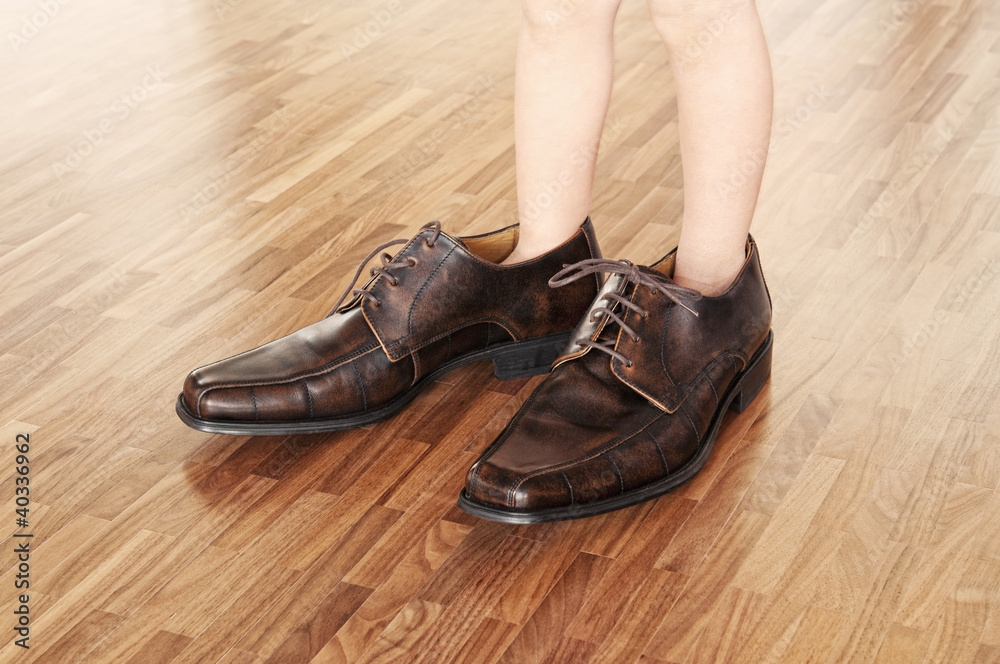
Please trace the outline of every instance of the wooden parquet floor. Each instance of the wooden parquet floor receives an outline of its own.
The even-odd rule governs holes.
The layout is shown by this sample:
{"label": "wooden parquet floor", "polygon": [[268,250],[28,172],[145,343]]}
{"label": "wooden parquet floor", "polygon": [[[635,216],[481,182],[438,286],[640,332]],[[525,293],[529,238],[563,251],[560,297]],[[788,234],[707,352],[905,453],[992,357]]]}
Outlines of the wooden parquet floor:
{"label": "wooden parquet floor", "polygon": [[[390,421],[355,431],[313,436],[229,437],[193,432],[173,414],[174,399],[188,370],[278,337],[322,317],[368,250],[436,218],[454,233],[482,232],[515,220],[512,102],[518,2],[438,0],[179,0],[175,2],[8,0],[0,11],[0,118],[0,481],[5,539],[0,547],[0,661],[69,663],[598,662],[1000,662],[1000,36],[1000,5],[994,0],[759,0],[776,72],[775,131],[754,229],[775,303],[773,379],[748,411],[729,417],[709,465],[694,481],[662,498],[624,511],[574,522],[518,527],[476,520],[454,506],[465,471],[541,379],[500,382],[483,363],[450,373]],[[641,1],[625,0],[617,27],[617,79],[598,169],[593,213],[606,255],[646,263],[676,244],[682,207],[675,101],[666,56]],[[30,532],[30,650],[15,646],[18,565],[14,532]],[[15,436],[30,433],[30,525],[15,527]],[[721,24],[709,24],[697,39],[714,40]]]}

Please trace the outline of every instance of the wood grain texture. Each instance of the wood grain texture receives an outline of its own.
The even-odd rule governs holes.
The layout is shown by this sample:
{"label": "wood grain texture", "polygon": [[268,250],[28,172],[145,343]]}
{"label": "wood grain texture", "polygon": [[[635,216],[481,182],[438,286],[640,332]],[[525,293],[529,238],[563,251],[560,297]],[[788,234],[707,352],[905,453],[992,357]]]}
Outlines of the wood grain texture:
{"label": "wood grain texture", "polygon": [[[773,59],[776,103],[773,138],[754,228],[774,302],[775,355],[772,379],[746,412],[728,415],[709,464],[693,481],[656,501],[577,522],[518,527],[479,521],[454,506],[465,472],[541,380],[496,381],[488,364],[469,365],[434,382],[401,415],[359,430],[310,436],[228,437],[190,431],[173,414],[174,399],[188,370],[289,333],[324,315],[370,248],[439,218],[450,233],[477,234],[516,221],[512,101],[519,7],[510,2],[252,0],[68,3],[11,0],[0,11],[0,97],[0,438],[4,447],[0,494],[13,507],[15,434],[31,433],[31,650],[0,641],[0,662],[229,664],[391,662],[526,663],[1000,662],[1000,107],[1000,6],[992,0],[876,3],[859,0],[758,0]],[[676,245],[683,206],[676,101],[666,53],[641,2],[625,2],[617,23],[616,84],[598,161],[593,214],[605,255],[649,263]],[[14,615],[13,509],[0,552],[0,615]]]}

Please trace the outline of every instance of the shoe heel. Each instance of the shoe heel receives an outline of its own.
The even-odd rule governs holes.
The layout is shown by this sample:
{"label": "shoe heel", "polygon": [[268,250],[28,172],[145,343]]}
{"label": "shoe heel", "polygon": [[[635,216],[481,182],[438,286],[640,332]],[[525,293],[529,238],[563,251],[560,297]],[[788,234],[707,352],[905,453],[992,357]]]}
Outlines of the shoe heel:
{"label": "shoe heel", "polygon": [[511,344],[510,347],[497,352],[493,359],[495,377],[502,380],[508,380],[548,373],[552,362],[561,354],[569,340],[570,333],[566,332]]}
{"label": "shoe heel", "polygon": [[773,332],[769,332],[765,342],[752,359],[746,370],[738,380],[736,391],[729,405],[730,409],[741,414],[750,404],[762,389],[769,377],[771,372],[773,337]]}

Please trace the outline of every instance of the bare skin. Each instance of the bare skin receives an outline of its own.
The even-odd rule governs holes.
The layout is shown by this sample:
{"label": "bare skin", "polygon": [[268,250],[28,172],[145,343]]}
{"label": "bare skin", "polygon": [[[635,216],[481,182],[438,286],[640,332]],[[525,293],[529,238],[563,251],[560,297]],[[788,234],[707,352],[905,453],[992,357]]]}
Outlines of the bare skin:
{"label": "bare skin", "polygon": [[[653,22],[668,51],[677,91],[685,208],[673,279],[706,295],[719,294],[729,286],[743,262],[746,238],[757,202],[770,135],[773,107],[772,73],[765,39],[754,0],[648,0]],[[523,0],[523,18],[518,46],[515,89],[515,134],[520,240],[505,263],[519,262],[546,252],[572,235],[590,211],[597,148],[607,112],[613,78],[613,26],[621,0]]]}

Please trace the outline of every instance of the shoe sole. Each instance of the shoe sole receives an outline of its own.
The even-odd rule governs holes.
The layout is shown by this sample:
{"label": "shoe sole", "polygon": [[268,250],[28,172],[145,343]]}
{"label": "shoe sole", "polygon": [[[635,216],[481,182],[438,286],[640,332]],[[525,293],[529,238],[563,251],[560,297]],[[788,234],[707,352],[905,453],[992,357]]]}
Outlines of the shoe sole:
{"label": "shoe sole", "polygon": [[179,394],[176,404],[176,411],[181,420],[190,427],[208,433],[235,435],[276,435],[329,432],[355,428],[381,421],[400,411],[432,382],[441,376],[464,365],[480,361],[493,360],[495,377],[507,380],[543,374],[548,372],[553,361],[561,354],[569,340],[571,331],[528,340],[508,342],[463,355],[442,365],[421,379],[411,388],[383,406],[368,412],[343,417],[300,421],[233,421],[202,418],[190,412],[184,403],[183,394]]}
{"label": "shoe sole", "polygon": [[706,464],[721,428],[723,418],[729,408],[741,414],[759,393],[770,377],[773,339],[773,332],[769,331],[767,338],[751,359],[748,365],[723,396],[714,414],[707,433],[705,442],[693,458],[676,472],[662,480],[614,497],[581,505],[573,505],[527,512],[521,511],[505,510],[475,502],[468,497],[463,488],[458,499],[458,505],[463,511],[481,518],[512,524],[533,524],[582,518],[622,509],[660,496],[692,479]]}

